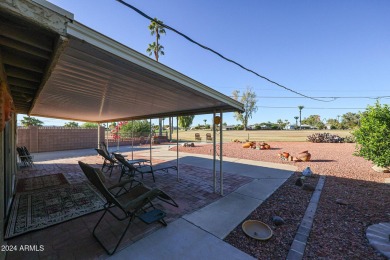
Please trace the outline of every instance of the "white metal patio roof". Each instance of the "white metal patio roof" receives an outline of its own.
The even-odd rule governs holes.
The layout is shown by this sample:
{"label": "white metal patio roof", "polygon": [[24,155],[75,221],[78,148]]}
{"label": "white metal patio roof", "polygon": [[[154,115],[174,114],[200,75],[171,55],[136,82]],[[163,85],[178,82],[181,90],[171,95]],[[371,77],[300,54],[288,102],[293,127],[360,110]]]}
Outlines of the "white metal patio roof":
{"label": "white metal patio roof", "polygon": [[162,117],[194,114],[211,113],[215,110],[226,112],[243,110],[242,104],[186,76],[95,31],[73,20],[67,27],[68,36],[63,48],[59,54],[51,73],[46,82],[42,87],[30,111],[32,115],[83,121],[102,122]]}
{"label": "white metal patio roof", "polygon": [[5,72],[9,88],[12,95],[17,113],[27,113],[31,115],[83,121],[100,122],[162,117],[219,112],[243,111],[242,104],[174,70],[75,21],[72,13],[43,0],[23,1],[14,6],[11,2],[0,2],[0,69]]}

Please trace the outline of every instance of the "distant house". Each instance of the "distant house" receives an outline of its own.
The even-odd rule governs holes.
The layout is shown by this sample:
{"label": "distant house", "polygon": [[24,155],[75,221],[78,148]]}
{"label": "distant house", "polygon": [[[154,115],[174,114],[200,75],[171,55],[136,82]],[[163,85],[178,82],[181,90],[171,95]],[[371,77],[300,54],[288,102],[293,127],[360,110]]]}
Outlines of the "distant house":
{"label": "distant house", "polygon": [[227,126],[223,126],[223,130],[234,130],[235,128],[235,126],[233,125],[229,125]]}
{"label": "distant house", "polygon": [[303,129],[319,129],[317,127],[309,125],[301,125],[300,128]]}
{"label": "distant house", "polygon": [[272,129],[270,126],[263,124],[261,126],[260,124],[260,129],[264,130],[268,130]]}
{"label": "distant house", "polygon": [[288,125],[285,127],[285,130],[294,130],[300,128],[298,126],[294,124],[295,125],[290,125],[292,124]]}

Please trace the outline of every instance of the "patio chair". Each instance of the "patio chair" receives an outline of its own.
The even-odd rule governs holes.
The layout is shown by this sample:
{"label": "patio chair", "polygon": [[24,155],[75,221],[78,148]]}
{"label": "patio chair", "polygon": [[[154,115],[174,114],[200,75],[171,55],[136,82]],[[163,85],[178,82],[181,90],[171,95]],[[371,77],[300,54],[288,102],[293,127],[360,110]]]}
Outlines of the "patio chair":
{"label": "patio chair", "polygon": [[201,137],[199,133],[195,133],[195,141],[201,141]]}
{"label": "patio chair", "polygon": [[[92,167],[80,161],[79,160],[79,165],[86,176],[89,180],[105,198],[106,202],[104,206],[104,211],[94,228],[92,234],[99,243],[109,255],[113,255],[117,249],[127,231],[136,217],[149,224],[158,221],[163,225],[168,226],[164,219],[166,215],[163,211],[156,209],[152,202],[153,199],[158,199],[173,206],[178,207],[177,203],[172,198],[162,191],[156,188],[152,189],[149,188],[140,183],[126,192],[118,196],[113,195],[104,184],[100,176],[103,174],[100,170]],[[126,227],[120,237],[113,250],[111,251],[103,244],[96,234],[96,230],[107,212],[111,214],[116,220],[121,221],[128,220]],[[118,215],[117,211],[113,212],[113,208],[117,208],[121,213]]]}
{"label": "patio chair", "polygon": [[105,142],[101,142],[100,146],[101,148],[99,149],[102,149],[106,154],[107,155],[110,157],[112,157],[109,152],[107,146]]}
{"label": "patio chair", "polygon": [[153,168],[151,165],[141,165],[137,167],[130,163],[125,159],[123,155],[115,153],[113,154],[116,160],[122,165],[121,174],[119,181],[121,181],[121,179],[124,175],[128,175],[130,178],[134,178],[136,174],[141,174],[142,180],[143,178],[143,174],[147,173],[151,173],[153,178],[153,182],[155,182],[155,178]]}
{"label": "patio chair", "polygon": [[99,155],[103,157],[104,161],[101,170],[103,171],[106,166],[107,168],[106,172],[110,171],[110,178],[112,174],[112,172],[114,167],[118,166],[117,162],[116,160],[112,158],[104,152],[104,150],[96,148],[95,149]]}
{"label": "patio chair", "polygon": [[212,133],[206,133],[206,141],[213,141],[211,134]]}
{"label": "patio chair", "polygon": [[[101,142],[101,146],[100,150],[101,148],[106,154],[107,155],[112,158],[113,158],[113,156],[114,152],[110,153],[108,150],[108,148],[105,142]],[[124,155],[124,157],[127,157],[127,155]]]}
{"label": "patio chair", "polygon": [[33,160],[33,156],[29,153],[28,149],[24,146],[20,147],[17,147],[17,151],[21,162],[22,162],[24,166],[28,167],[30,166],[34,166]]}
{"label": "patio chair", "polygon": [[32,161],[30,157],[31,156],[26,155],[26,154],[23,148],[21,147],[16,147],[17,152],[20,159],[20,161],[23,165],[24,167],[28,167],[32,166]]}

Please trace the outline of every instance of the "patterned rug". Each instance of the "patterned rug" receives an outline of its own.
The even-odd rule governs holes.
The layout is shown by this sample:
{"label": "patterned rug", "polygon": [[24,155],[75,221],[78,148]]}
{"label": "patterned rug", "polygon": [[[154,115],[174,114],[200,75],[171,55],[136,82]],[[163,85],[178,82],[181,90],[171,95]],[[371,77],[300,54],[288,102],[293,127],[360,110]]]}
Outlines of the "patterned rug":
{"label": "patterned rug", "polygon": [[93,190],[87,183],[59,185],[25,192],[16,193],[13,204],[11,213],[9,218],[5,237],[6,239],[26,233],[35,230],[41,229],[90,213],[103,209],[104,202],[100,195]]}
{"label": "patterned rug", "polygon": [[36,177],[19,179],[17,184],[16,191],[17,192],[22,192],[29,191],[46,187],[60,185],[64,184],[68,184],[68,182],[64,175],[61,173],[57,174],[53,174],[40,176]]}

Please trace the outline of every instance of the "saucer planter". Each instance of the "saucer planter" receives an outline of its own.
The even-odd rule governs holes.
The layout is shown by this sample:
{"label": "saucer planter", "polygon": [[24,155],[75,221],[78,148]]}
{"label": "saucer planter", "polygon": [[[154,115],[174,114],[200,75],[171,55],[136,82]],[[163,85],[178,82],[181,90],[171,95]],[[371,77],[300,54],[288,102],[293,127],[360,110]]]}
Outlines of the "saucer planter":
{"label": "saucer planter", "polygon": [[273,232],[271,228],[266,224],[260,221],[254,220],[247,220],[242,224],[242,228],[245,234],[255,239],[260,240],[267,240],[271,238],[273,234]]}

